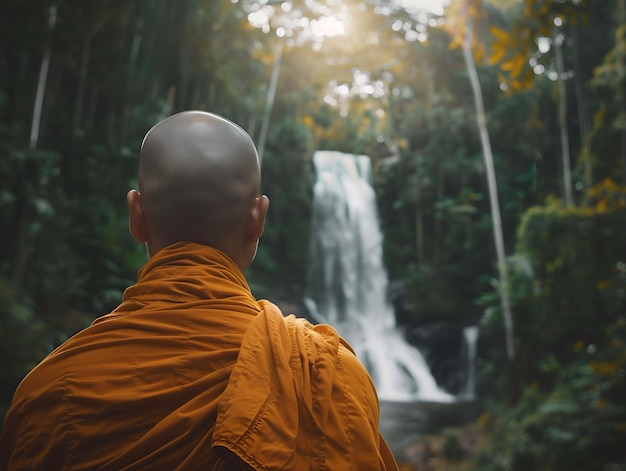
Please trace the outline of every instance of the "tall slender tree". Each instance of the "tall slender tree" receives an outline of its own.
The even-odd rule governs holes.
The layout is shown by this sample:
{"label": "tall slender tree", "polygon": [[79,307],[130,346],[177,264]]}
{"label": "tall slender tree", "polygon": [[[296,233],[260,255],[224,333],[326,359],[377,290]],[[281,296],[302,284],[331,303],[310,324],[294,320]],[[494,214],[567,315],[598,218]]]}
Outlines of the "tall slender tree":
{"label": "tall slender tree", "polygon": [[472,88],[476,110],[477,120],[487,176],[492,222],[500,285],[499,291],[501,299],[505,330],[506,348],[507,356],[511,362],[515,358],[513,317],[509,295],[508,274],[499,200],[498,189],[490,137],[487,122],[481,86],[474,58],[472,45],[474,41],[474,21],[476,13],[471,12],[480,12],[481,0],[465,0],[462,12],[462,17],[465,23],[464,27],[465,33],[461,41],[462,50]]}

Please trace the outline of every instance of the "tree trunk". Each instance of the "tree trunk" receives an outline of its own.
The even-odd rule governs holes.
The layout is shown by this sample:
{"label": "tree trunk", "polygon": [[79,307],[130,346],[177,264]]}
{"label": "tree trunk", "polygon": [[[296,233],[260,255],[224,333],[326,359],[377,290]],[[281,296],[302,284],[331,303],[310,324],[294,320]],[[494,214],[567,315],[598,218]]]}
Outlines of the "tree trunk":
{"label": "tree trunk", "polygon": [[259,161],[262,163],[264,151],[269,125],[270,118],[276,92],[282,58],[283,46],[283,42],[279,41],[276,46],[274,62],[269,87],[260,132],[258,148]]}
{"label": "tree trunk", "polygon": [[[443,241],[443,214],[439,211],[435,211],[433,250],[433,265],[435,273],[439,275],[441,267],[441,257]],[[442,157],[438,154],[436,158],[437,185],[436,194],[436,202],[443,202],[444,192],[444,174],[442,161]]]}
{"label": "tree trunk", "polygon": [[497,184],[489,134],[487,126],[481,87],[471,48],[472,28],[472,19],[468,18],[467,32],[462,46],[463,54],[471,84],[476,108],[477,120],[487,175],[493,229],[496,251],[500,283],[500,294],[504,318],[506,347],[508,359],[512,362],[515,357],[513,338],[513,319],[508,290],[508,277],[503,234],[497,188]]}
{"label": "tree trunk", "polygon": [[93,30],[90,28],[83,41],[80,64],[79,75],[74,104],[72,131],[70,138],[70,142],[69,149],[66,155],[61,154],[61,178],[66,192],[70,192],[71,180],[71,171],[76,153],[77,149],[77,139],[84,119],[82,119],[84,106],[88,67],[90,58]]}
{"label": "tree trunk", "polygon": [[417,187],[418,196],[416,204],[415,217],[416,243],[416,259],[418,267],[422,267],[424,263],[424,259],[425,255],[424,250],[424,235],[423,212],[423,207],[420,194],[419,182]]}
{"label": "tree trunk", "polygon": [[[622,127],[621,136],[622,172],[622,185],[626,185],[626,127]],[[622,80],[618,82],[616,89],[617,89],[619,102],[622,108],[620,114],[622,116],[626,116],[626,93],[624,93],[624,79],[622,74]],[[619,23],[623,28],[626,23],[626,0],[622,0],[619,4]],[[626,57],[626,52],[623,47],[621,47],[617,56],[618,64],[619,65],[618,70],[623,71],[626,66],[624,60]],[[616,33],[616,50],[619,46],[618,45],[620,40],[618,35]]]}
{"label": "tree trunk", "polygon": [[41,64],[35,101],[31,126],[29,146],[32,151],[37,148],[43,104],[45,93],[48,72],[51,54],[52,34],[56,25],[57,11],[57,6],[53,5],[49,9],[47,32],[48,32],[44,53]]}
{"label": "tree trunk", "polygon": [[[46,44],[41,64],[32,118],[29,145],[30,151],[35,151],[38,144],[39,134],[43,104],[46,89],[48,72],[51,54],[52,36],[56,23],[57,15],[57,5],[52,5],[49,9],[48,17],[47,34]],[[27,230],[29,218],[28,211],[28,206],[23,199],[18,199],[17,211],[17,224],[15,250],[15,257],[13,263],[12,281],[19,290],[22,278],[26,268],[27,260],[27,247],[28,243]]]}
{"label": "tree trunk", "polygon": [[559,113],[558,111],[561,142],[562,157],[563,175],[564,195],[566,207],[573,206],[574,202],[573,195],[570,156],[569,139],[566,120],[567,116],[567,101],[566,90],[563,76],[564,68],[562,50],[562,43],[564,40],[564,36],[558,33],[558,27],[554,28],[553,42],[555,50],[557,73],[557,81],[559,96]]}
{"label": "tree trunk", "polygon": [[81,128],[83,106],[86,86],[87,78],[87,74],[90,58],[92,38],[92,31],[89,31],[84,39],[81,57],[79,79],[75,101],[73,121],[73,129],[75,133]]}
{"label": "tree trunk", "polygon": [[582,19],[578,8],[575,34],[575,87],[581,145],[581,153],[583,161],[584,171],[584,188],[589,189],[593,184],[593,167],[591,158],[590,143],[590,121],[588,117],[587,106],[587,102],[586,85],[583,79],[580,63],[580,27]]}

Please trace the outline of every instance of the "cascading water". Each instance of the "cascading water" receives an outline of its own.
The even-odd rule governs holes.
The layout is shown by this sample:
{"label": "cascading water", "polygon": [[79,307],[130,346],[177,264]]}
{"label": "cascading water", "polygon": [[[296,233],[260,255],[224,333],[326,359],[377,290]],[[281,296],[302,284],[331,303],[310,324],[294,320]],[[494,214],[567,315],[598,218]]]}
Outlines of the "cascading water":
{"label": "cascading water", "polygon": [[472,400],[475,398],[476,355],[477,339],[478,341],[479,329],[475,324],[474,326],[468,326],[463,329],[463,334],[465,349],[466,360],[467,364],[466,366],[467,376],[465,388],[462,394],[463,399]]}
{"label": "cascading water", "polygon": [[418,400],[444,402],[454,401],[454,397],[439,388],[419,350],[407,343],[395,325],[395,316],[386,296],[388,280],[382,257],[382,236],[379,226],[375,196],[371,183],[371,165],[369,157],[332,151],[318,151],[312,156],[317,178],[314,188],[312,231],[309,272],[309,293],[305,302],[312,318],[333,325],[352,346],[361,360],[368,369],[376,385],[381,400]]}

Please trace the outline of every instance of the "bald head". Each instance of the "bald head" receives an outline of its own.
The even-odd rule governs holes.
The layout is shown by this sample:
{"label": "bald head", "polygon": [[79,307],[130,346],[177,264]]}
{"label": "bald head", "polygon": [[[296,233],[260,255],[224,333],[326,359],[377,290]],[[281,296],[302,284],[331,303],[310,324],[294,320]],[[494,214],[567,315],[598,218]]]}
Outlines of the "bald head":
{"label": "bald head", "polygon": [[[163,247],[179,241],[190,241],[215,247],[225,252],[234,259],[243,257],[239,252],[249,243],[250,219],[259,203],[260,195],[260,167],[254,143],[246,132],[234,123],[214,114],[198,111],[187,111],[170,116],[157,124],[146,134],[141,149],[139,169],[139,194],[143,220],[149,237],[134,236],[139,240],[146,237],[149,253],[153,253]],[[129,192],[129,209],[132,196]]]}

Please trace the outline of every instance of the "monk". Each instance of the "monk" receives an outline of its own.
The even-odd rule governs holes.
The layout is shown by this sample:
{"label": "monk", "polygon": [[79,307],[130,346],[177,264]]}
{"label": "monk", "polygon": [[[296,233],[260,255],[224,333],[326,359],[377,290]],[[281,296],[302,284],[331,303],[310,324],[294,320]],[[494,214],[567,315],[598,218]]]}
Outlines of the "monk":
{"label": "monk", "polygon": [[260,193],[260,165],[253,141],[239,126],[219,116],[201,111],[187,111],[165,118],[148,132],[141,147],[137,190],[127,193],[130,232],[138,242],[145,244],[149,258],[139,272],[137,283],[126,289],[121,305],[58,347],[25,377],[16,391],[0,437],[0,469],[27,470],[397,470],[396,464],[379,431],[379,404],[371,379],[347,343],[329,325],[313,325],[292,315],[285,317],[273,303],[253,298],[243,274],[255,256],[270,201]]}

